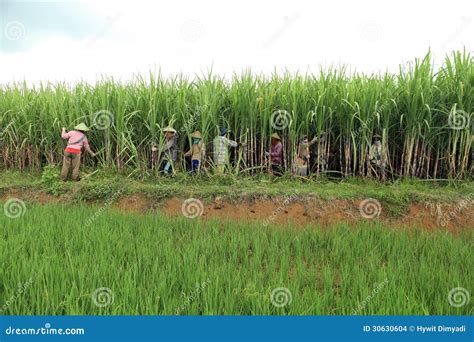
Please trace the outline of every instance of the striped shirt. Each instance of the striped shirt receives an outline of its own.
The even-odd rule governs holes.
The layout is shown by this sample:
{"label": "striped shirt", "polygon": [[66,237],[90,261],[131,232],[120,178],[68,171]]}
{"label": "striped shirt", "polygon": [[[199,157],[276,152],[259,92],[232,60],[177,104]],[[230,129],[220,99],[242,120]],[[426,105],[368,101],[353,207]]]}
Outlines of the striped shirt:
{"label": "striped shirt", "polygon": [[225,137],[226,136],[217,136],[213,141],[213,144],[214,162],[218,165],[228,164],[228,146],[234,147],[238,147],[238,143]]}

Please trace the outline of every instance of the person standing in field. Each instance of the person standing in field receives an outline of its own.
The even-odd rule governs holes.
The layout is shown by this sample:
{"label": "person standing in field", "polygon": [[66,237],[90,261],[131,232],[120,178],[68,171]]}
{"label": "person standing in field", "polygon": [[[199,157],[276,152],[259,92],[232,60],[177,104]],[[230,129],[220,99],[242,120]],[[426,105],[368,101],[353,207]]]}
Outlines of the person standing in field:
{"label": "person standing in field", "polygon": [[170,175],[174,173],[174,165],[177,159],[177,131],[173,127],[169,126],[163,129],[166,141],[164,146],[162,150],[163,159],[161,165],[161,171],[165,174]]}
{"label": "person standing in field", "polygon": [[376,134],[373,137],[373,143],[370,148],[369,153],[369,160],[371,164],[375,169],[378,180],[385,180],[385,169],[387,161],[387,157],[386,152],[384,148],[380,139],[380,135]]}
{"label": "person standing in field", "polygon": [[221,174],[224,173],[229,163],[228,156],[228,150],[229,146],[234,148],[240,145],[235,141],[231,140],[226,137],[229,131],[225,128],[223,126],[220,130],[220,135],[213,139],[213,144],[214,162],[216,166],[217,173]]}
{"label": "person standing in field", "polygon": [[152,142],[151,145],[151,158],[150,165],[152,169],[156,169],[158,167],[159,155],[159,146],[156,142]]}
{"label": "person standing in field", "polygon": [[75,127],[74,130],[67,132],[63,126],[61,136],[64,139],[68,139],[68,144],[64,152],[63,164],[60,177],[65,182],[68,178],[69,172],[72,167],[72,172],[71,179],[75,181],[79,180],[79,170],[81,162],[81,156],[82,148],[84,148],[91,156],[95,157],[96,155],[90,148],[85,132],[91,130],[83,123],[81,123]]}
{"label": "person standing in field", "polygon": [[186,157],[191,157],[191,173],[194,174],[198,173],[200,170],[202,162],[205,156],[205,146],[202,140],[202,134],[198,131],[196,131],[191,134],[191,146],[189,150],[183,155]]}
{"label": "person standing in field", "polygon": [[280,136],[276,133],[271,134],[271,147],[270,151],[265,154],[271,158],[271,168],[273,175],[278,176],[278,177],[283,175],[283,165],[282,167],[283,159],[283,148]]}
{"label": "person standing in field", "polygon": [[300,141],[300,145],[298,147],[298,154],[296,155],[295,166],[295,171],[296,175],[306,177],[309,173],[309,160],[311,156],[309,148],[319,139],[315,136],[310,142],[306,136]]}
{"label": "person standing in field", "polygon": [[310,163],[310,156],[311,158],[310,150],[310,146],[311,146],[318,141],[318,137],[314,137],[311,141],[308,141],[308,137],[304,136],[299,145],[295,162],[295,171],[296,175],[305,177],[309,175]]}

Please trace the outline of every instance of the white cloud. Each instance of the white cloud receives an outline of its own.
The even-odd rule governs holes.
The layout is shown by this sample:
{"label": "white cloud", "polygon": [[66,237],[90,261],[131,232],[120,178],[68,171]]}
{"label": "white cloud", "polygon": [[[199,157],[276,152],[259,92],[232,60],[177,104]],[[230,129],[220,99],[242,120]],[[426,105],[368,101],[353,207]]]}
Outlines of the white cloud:
{"label": "white cloud", "polygon": [[399,64],[424,55],[431,46],[437,62],[441,62],[447,52],[453,49],[472,49],[474,33],[473,5],[472,1],[454,0],[447,7],[443,1],[427,2],[401,1],[249,1],[178,0],[170,1],[83,1],[84,6],[101,18],[97,32],[76,40],[61,33],[48,35],[36,41],[29,49],[0,54],[0,82],[25,79],[29,82],[64,80],[72,82],[83,79],[93,83],[101,74],[127,80],[137,73],[148,74],[149,70],[161,68],[164,74],[198,74],[213,67],[214,73],[230,75],[250,66],[254,72],[270,73],[276,68],[304,72],[308,70],[316,71],[321,66],[347,64],[350,68],[369,73],[387,70],[397,72]]}

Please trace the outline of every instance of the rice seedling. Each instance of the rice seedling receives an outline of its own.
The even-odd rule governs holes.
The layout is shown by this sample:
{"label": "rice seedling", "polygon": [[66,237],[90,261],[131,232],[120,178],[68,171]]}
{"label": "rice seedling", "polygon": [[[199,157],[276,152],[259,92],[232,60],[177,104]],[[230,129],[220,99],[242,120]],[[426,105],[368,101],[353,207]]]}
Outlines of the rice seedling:
{"label": "rice seedling", "polygon": [[[461,287],[472,292],[474,260],[472,256],[473,230],[465,230],[455,236],[443,231],[430,232],[414,229],[387,229],[377,224],[368,224],[353,228],[342,225],[332,227],[299,229],[290,226],[278,229],[247,223],[227,222],[171,219],[158,215],[143,215],[125,214],[110,209],[97,213],[99,208],[82,206],[68,207],[50,204],[43,206],[28,205],[25,214],[15,220],[0,214],[1,237],[0,241],[1,265],[0,308],[3,314],[26,315],[120,315],[150,314],[259,315],[469,315],[473,313],[473,302],[458,307],[451,305],[447,296],[451,289]],[[287,301],[282,303],[272,296],[273,291],[282,291]],[[109,301],[97,303],[97,291],[105,291]],[[83,225],[84,220],[94,217],[93,225]],[[22,291],[18,294],[18,285],[26,283]]]}

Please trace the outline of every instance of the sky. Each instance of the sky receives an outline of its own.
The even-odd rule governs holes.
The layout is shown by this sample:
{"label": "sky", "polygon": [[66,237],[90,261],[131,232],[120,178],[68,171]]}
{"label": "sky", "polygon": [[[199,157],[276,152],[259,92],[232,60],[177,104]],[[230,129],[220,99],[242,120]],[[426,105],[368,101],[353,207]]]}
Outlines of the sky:
{"label": "sky", "polygon": [[256,73],[270,74],[275,71],[318,72],[320,68],[345,66],[350,72],[376,73],[388,71],[397,72],[400,64],[405,65],[416,58],[421,58],[431,49],[435,66],[441,65],[445,56],[453,50],[474,50],[474,0],[431,1],[401,0],[370,1],[364,0],[307,1],[303,0],[235,0],[111,1],[107,0],[61,1],[36,1],[0,0],[0,84],[24,80],[29,83],[64,81],[74,83],[82,80],[93,83],[105,76],[124,81],[130,80],[136,75],[148,75],[150,71],[159,72],[166,76],[182,74],[192,77],[212,72],[226,77],[249,69]]}

